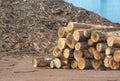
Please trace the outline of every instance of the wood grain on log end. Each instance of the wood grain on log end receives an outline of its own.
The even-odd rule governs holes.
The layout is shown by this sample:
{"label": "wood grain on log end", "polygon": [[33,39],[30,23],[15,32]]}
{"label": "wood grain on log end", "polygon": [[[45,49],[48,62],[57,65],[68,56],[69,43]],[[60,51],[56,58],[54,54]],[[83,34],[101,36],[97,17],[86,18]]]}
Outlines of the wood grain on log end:
{"label": "wood grain on log end", "polygon": [[63,49],[65,48],[66,42],[65,44],[66,39],[64,38],[59,38],[58,40],[57,47],[62,50]]}
{"label": "wood grain on log end", "polygon": [[71,63],[71,68],[73,69],[77,69],[78,66],[77,61],[73,60]]}
{"label": "wood grain on log end", "polygon": [[79,61],[79,57],[80,59],[83,55],[83,52],[80,50],[74,50],[73,56],[74,54],[74,59],[77,61]]}
{"label": "wood grain on log end", "polygon": [[60,27],[58,30],[58,37],[61,38],[65,38],[67,34],[67,31],[68,33],[67,27]]}
{"label": "wood grain on log end", "polygon": [[120,62],[120,50],[116,50],[118,51],[115,51],[113,57],[116,62]]}
{"label": "wood grain on log end", "polygon": [[120,65],[120,63],[115,61],[112,57],[109,61],[110,68],[115,70],[119,69]]}
{"label": "wood grain on log end", "polygon": [[78,64],[78,68],[81,70],[85,69],[86,65],[86,60],[85,59],[81,57],[82,58],[79,58]]}

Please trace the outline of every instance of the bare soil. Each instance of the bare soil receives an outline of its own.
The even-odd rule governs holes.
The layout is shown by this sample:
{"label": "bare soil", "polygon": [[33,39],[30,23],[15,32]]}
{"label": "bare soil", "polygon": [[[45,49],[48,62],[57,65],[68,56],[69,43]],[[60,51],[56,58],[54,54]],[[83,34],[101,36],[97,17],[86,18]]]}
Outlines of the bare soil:
{"label": "bare soil", "polygon": [[114,71],[115,70],[109,71],[103,71],[87,70],[80,70],[64,69],[51,69],[47,67],[43,68],[45,67],[40,68],[38,67],[39,68],[34,68],[32,65],[31,59],[32,61],[33,56],[12,57],[5,56],[1,56],[0,61],[0,81],[120,81],[120,72],[116,70]]}

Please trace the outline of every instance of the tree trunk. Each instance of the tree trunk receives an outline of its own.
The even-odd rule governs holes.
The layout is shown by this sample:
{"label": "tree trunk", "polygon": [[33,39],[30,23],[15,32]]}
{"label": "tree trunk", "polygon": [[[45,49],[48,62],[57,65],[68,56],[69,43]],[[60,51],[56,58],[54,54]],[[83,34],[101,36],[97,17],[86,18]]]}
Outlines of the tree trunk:
{"label": "tree trunk", "polygon": [[109,47],[120,47],[120,37],[114,37],[116,36],[112,37],[108,37],[107,39],[107,43]]}
{"label": "tree trunk", "polygon": [[80,50],[74,50],[73,56],[74,54],[74,58],[76,61],[80,61],[78,60],[83,56],[83,52]]}
{"label": "tree trunk", "polygon": [[66,37],[66,43],[69,48],[73,49],[75,45],[75,42],[73,38],[72,33],[68,33]]}
{"label": "tree trunk", "polygon": [[57,43],[57,47],[62,50],[63,49],[66,47],[66,39],[64,38],[59,38]]}
{"label": "tree trunk", "polygon": [[116,62],[120,62],[120,50],[116,50],[118,51],[115,51],[113,57]]}
{"label": "tree trunk", "polygon": [[109,64],[110,68],[115,70],[120,68],[120,63],[115,61],[112,57],[109,61]]}
{"label": "tree trunk", "polygon": [[97,51],[100,52],[104,52],[104,54],[107,47],[108,49],[108,45],[105,43],[97,43],[96,48]]}
{"label": "tree trunk", "polygon": [[58,37],[61,38],[66,38],[66,36],[68,32],[67,27],[60,27],[58,30]]}

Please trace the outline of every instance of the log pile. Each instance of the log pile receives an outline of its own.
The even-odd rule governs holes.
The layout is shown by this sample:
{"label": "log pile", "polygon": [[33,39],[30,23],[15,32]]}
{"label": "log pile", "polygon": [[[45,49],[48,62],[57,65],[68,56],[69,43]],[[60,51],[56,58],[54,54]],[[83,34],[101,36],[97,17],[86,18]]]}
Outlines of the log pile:
{"label": "log pile", "polygon": [[[68,27],[60,27],[58,31],[58,39],[57,43],[52,52],[53,58],[47,60],[41,61],[40,59],[38,60],[40,64],[37,66],[48,66],[51,68],[57,68],[70,69],[68,68],[77,69],[81,69],[79,70],[87,69],[91,69],[100,70],[104,69],[106,70],[111,69],[115,70],[120,69],[120,28],[116,27],[109,26],[105,26],[89,24],[73,22],[69,22],[67,26]],[[36,61],[35,59],[33,60],[33,64],[36,68],[37,65],[34,65]]]}

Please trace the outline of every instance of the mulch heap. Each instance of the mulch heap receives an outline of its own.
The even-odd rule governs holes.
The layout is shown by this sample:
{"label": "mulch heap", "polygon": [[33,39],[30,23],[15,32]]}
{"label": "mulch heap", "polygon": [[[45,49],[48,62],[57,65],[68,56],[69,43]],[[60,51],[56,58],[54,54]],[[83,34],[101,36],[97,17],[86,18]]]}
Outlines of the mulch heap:
{"label": "mulch heap", "polygon": [[106,19],[101,17],[98,15],[92,12],[86,10],[82,8],[78,8],[74,6],[71,4],[67,3],[62,0],[2,0],[0,6],[0,52],[6,52],[7,55],[18,55],[31,54],[46,55],[50,55],[56,43],[57,35],[57,31],[58,27],[62,27],[67,25],[69,21],[73,21],[85,23],[99,24],[101,25],[120,26],[120,24],[117,24],[113,23]]}

